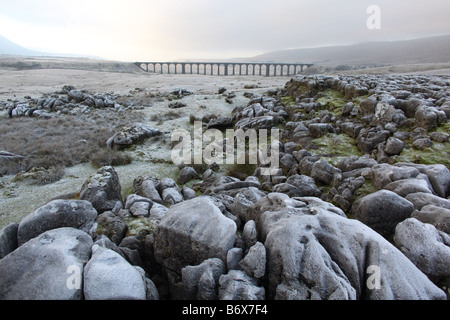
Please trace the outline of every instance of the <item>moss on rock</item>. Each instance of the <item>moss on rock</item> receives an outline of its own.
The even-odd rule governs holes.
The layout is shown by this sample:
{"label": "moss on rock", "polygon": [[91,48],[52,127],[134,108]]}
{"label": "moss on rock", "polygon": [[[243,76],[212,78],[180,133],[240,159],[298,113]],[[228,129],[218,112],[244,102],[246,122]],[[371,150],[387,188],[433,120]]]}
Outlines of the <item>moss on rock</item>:
{"label": "moss on rock", "polygon": [[314,150],[314,154],[322,156],[324,159],[334,166],[337,166],[342,159],[353,155],[362,156],[361,152],[356,145],[355,140],[347,135],[343,134],[333,134],[329,133],[317,139],[313,139],[312,143],[318,148]]}

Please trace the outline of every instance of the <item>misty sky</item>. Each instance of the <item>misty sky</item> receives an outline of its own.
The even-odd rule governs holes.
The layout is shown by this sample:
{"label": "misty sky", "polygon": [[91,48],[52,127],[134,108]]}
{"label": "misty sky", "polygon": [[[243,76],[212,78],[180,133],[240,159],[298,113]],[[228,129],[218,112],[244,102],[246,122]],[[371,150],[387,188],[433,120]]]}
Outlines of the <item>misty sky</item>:
{"label": "misty sky", "polygon": [[[450,0],[240,0],[36,0],[0,0],[0,34],[25,47],[48,52],[92,55],[115,60],[133,61],[144,60],[149,61],[226,58],[252,56],[266,52],[287,49],[356,43],[370,41],[410,39],[437,35],[450,34]],[[369,30],[365,24],[369,16],[366,11],[368,5],[378,5],[381,9],[381,30]]]}

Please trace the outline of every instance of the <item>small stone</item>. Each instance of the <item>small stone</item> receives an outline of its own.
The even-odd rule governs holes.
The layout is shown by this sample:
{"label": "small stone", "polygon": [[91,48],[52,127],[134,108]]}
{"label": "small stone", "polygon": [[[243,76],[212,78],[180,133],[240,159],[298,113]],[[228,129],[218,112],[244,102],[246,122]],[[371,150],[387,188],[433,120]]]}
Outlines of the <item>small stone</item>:
{"label": "small stone", "polygon": [[415,140],[412,145],[415,148],[421,150],[425,150],[423,149],[429,148],[433,145],[432,141],[428,138],[421,138],[416,140]]}
{"label": "small stone", "polygon": [[402,141],[399,139],[392,137],[390,137],[387,141],[385,151],[388,155],[399,155],[403,149],[404,145],[403,141]]}
{"label": "small stone", "polygon": [[145,202],[136,202],[131,206],[130,211],[133,216],[140,217],[145,217],[149,216],[150,204],[151,203]]}

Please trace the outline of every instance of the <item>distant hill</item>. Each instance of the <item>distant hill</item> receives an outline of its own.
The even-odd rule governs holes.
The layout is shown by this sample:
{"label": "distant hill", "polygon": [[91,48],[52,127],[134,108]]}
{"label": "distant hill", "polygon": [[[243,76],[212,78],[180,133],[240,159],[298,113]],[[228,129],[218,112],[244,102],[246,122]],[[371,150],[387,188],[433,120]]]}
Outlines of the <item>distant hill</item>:
{"label": "distant hill", "polygon": [[82,58],[97,59],[102,60],[102,58],[100,57],[88,55],[78,54],[54,53],[42,52],[28,49],[19,45],[8,39],[0,35],[0,55],[14,56],[37,57],[65,57]]}
{"label": "distant hill", "polygon": [[0,35],[0,69],[13,70],[53,69],[69,69],[91,71],[120,72],[137,73],[142,71],[136,65],[126,62],[105,60],[99,57],[73,54],[60,54],[41,52],[27,49],[15,43]]}
{"label": "distant hill", "polygon": [[19,45],[0,35],[0,55],[26,56],[43,56],[47,54],[41,52],[30,50]]}
{"label": "distant hill", "polygon": [[312,48],[275,51],[267,53],[250,58],[243,59],[248,62],[291,62],[312,63],[317,65],[330,66],[346,65],[367,66],[379,66],[405,64],[426,63],[450,62],[450,35],[441,36],[401,41],[371,42],[342,46],[335,46]]}

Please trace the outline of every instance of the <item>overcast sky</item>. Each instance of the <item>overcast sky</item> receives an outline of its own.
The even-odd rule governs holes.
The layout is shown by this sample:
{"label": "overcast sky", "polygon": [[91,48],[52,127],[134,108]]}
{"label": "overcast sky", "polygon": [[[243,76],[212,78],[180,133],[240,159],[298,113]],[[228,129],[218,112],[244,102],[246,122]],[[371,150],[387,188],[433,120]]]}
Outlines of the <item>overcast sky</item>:
{"label": "overcast sky", "polygon": [[[0,0],[0,34],[25,47],[50,52],[94,55],[109,59],[129,61],[144,60],[148,61],[226,58],[252,56],[266,52],[287,49],[335,45],[371,41],[408,39],[438,35],[450,34],[450,0],[240,0],[42,0]],[[365,24],[370,15],[366,11],[370,5],[378,5],[381,10],[381,29],[369,30]]]}

